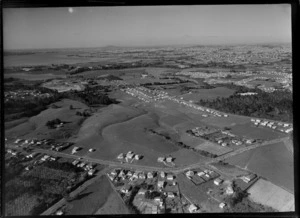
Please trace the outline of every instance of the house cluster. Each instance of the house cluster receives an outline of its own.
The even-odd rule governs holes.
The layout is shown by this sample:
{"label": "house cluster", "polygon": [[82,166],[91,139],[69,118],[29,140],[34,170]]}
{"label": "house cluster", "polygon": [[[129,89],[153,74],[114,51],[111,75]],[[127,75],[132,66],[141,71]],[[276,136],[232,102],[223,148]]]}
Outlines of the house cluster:
{"label": "house cluster", "polygon": [[74,146],[71,152],[71,154],[75,154],[80,150],[83,148],[76,146]]}
{"label": "house cluster", "polygon": [[292,124],[282,122],[274,121],[270,121],[262,119],[251,119],[251,121],[254,125],[258,127],[259,126],[266,127],[282,132],[287,133],[291,133],[293,130]]}
{"label": "house cluster", "polygon": [[13,99],[13,100],[20,99],[37,98],[48,98],[52,96],[52,94],[48,93],[43,93],[37,90],[18,90],[16,91],[8,91],[4,93],[4,98],[6,102]]}
{"label": "house cluster", "polygon": [[170,156],[168,157],[158,157],[157,161],[160,163],[162,163],[166,165],[166,166],[173,167],[175,166],[174,159],[174,158]]}
{"label": "house cluster", "polygon": [[34,138],[30,139],[23,139],[17,138],[14,142],[14,144],[18,147],[35,146],[41,148],[50,148],[50,150],[61,151],[67,148],[73,144],[74,143],[68,142],[56,142],[52,139],[38,139]]}
{"label": "house cluster", "polygon": [[95,167],[96,167],[97,164],[91,163],[81,162],[77,159],[73,161],[72,164],[77,167],[81,168],[88,172],[89,177],[90,176],[93,176],[96,171]]}
{"label": "house cluster", "polygon": [[[137,171],[122,169],[114,169],[107,173],[108,178],[110,179],[119,191],[121,193],[125,196],[129,197],[134,187],[138,184],[145,183],[145,186],[140,187],[137,193],[134,198],[133,203],[137,208],[141,213],[152,214],[160,213],[160,211],[166,207],[170,206],[168,202],[180,199],[179,198],[179,193],[178,189],[175,175],[171,173],[159,172],[151,172]],[[122,183],[121,187],[117,187],[120,182]],[[154,195],[151,197],[147,197],[147,195]]]}
{"label": "house cluster", "polygon": [[219,177],[219,174],[211,170],[206,169],[202,170],[203,169],[197,169],[199,170],[193,169],[195,170],[189,170],[185,172],[186,177],[190,180],[196,185],[199,185],[208,181],[216,178]]}
{"label": "house cluster", "polygon": [[142,159],[143,156],[139,154],[135,154],[133,151],[129,151],[126,153],[120,153],[117,157],[117,159],[123,162],[125,160],[126,162],[130,162],[130,163],[134,161],[134,160],[138,160]]}
{"label": "house cluster", "polygon": [[187,130],[187,133],[197,137],[201,137],[205,139],[214,143],[216,143],[223,147],[228,146],[240,146],[244,144],[252,144],[258,141],[256,139],[242,138],[238,137],[230,132],[231,131],[222,130],[205,126],[201,126],[203,127],[196,127],[190,130]]}

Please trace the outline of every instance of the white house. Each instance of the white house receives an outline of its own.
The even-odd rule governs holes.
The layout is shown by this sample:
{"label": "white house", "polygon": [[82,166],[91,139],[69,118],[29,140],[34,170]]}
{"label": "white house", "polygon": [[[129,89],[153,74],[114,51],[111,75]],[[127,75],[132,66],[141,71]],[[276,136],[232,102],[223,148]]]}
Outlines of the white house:
{"label": "white house", "polygon": [[223,181],[222,179],[218,178],[217,177],[214,181],[215,186],[216,185],[220,185]]}
{"label": "white house", "polygon": [[227,205],[223,202],[219,204],[219,207],[222,209]]}
{"label": "white house", "polygon": [[192,204],[191,204],[188,209],[190,213],[194,213],[194,212],[198,210],[196,209],[198,209],[196,205]]}
{"label": "white house", "polygon": [[174,178],[174,176],[170,174],[167,176],[167,180],[168,180],[172,181]]}

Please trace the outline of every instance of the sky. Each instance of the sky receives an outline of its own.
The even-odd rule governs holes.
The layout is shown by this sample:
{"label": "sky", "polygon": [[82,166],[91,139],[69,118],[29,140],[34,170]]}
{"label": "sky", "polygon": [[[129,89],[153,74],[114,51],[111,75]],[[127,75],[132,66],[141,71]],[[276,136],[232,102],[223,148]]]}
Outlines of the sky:
{"label": "sky", "polygon": [[221,5],[157,6],[133,6],[98,7],[24,8],[3,8],[3,41],[5,50],[16,49],[70,48],[112,46],[151,46],[197,44],[201,45],[212,44],[274,43],[291,43],[291,7],[287,4],[279,4],[275,5]]}

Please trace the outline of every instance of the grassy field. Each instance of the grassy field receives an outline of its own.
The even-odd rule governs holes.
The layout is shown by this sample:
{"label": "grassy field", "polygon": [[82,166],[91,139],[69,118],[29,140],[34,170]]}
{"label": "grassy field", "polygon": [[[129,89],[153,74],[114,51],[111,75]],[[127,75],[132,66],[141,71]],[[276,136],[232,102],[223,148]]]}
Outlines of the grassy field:
{"label": "grassy field", "polygon": [[8,122],[5,122],[5,130],[7,130],[11,128],[15,127],[27,121],[28,121],[29,118],[25,117],[23,118],[22,118]]}
{"label": "grassy field", "polygon": [[275,185],[268,181],[261,179],[259,179],[248,191],[250,194],[250,199],[256,202],[273,208],[281,212],[290,212],[295,211],[295,204],[294,195]]}
{"label": "grassy field", "polygon": [[248,169],[269,180],[273,183],[282,187],[288,190],[292,193],[294,192],[294,163],[292,154],[288,151],[285,145],[282,142],[274,144],[251,150],[235,156],[225,161],[233,165],[237,165],[243,168]]}
{"label": "grassy field", "polygon": [[249,118],[240,116],[232,115],[227,116],[229,117],[208,117],[201,120],[203,122],[209,125],[211,125],[222,128],[225,127],[229,126],[230,127],[234,126],[238,124],[244,124],[249,122]]}
{"label": "grassy field", "polygon": [[216,87],[218,88],[208,89],[199,89],[190,94],[189,94],[180,95],[181,98],[182,96],[184,100],[191,100],[197,102],[201,99],[204,100],[212,100],[217,98],[218,97],[222,98],[223,96],[224,98],[228,97],[234,93],[236,91],[223,87]]}
{"label": "grassy field", "polygon": [[[113,191],[106,176],[102,176],[98,181],[93,184],[89,186],[73,200],[67,204],[66,211],[66,215],[91,215],[96,213],[106,202]],[[115,203],[119,203],[117,202],[112,202]]]}
{"label": "grassy field", "polygon": [[[67,99],[64,99],[61,101],[54,104],[61,108],[49,108],[43,111],[39,114],[30,118],[27,122],[22,123],[6,131],[6,136],[11,137],[16,137],[21,136],[31,138],[54,138],[58,139],[68,137],[76,134],[80,127],[81,120],[84,119],[80,116],[76,116],[76,110],[81,110],[89,108],[84,104],[80,102]],[[45,125],[47,121],[52,120],[57,118],[67,123],[62,128],[58,129],[50,129]],[[70,105],[73,105],[74,109],[70,111]]]}
{"label": "grassy field", "polygon": [[215,154],[219,156],[227,153],[232,151],[232,149],[228,147],[223,147],[207,141],[205,141],[205,142],[195,147],[195,149],[197,149],[209,152],[210,153]]}
{"label": "grassy field", "polygon": [[245,137],[250,138],[254,138],[268,140],[279,138],[286,136],[286,134],[277,131],[269,128],[260,127],[256,127],[250,124],[251,123],[247,123],[245,124],[240,124],[236,125],[231,128],[231,132],[236,135]]}
{"label": "grassy field", "polygon": [[233,165],[227,164],[226,165],[219,163],[214,163],[210,165],[213,167],[214,167],[228,175],[234,177],[240,177],[238,176],[248,175],[249,173],[248,171],[241,169]]}
{"label": "grassy field", "polygon": [[5,204],[5,215],[8,216],[22,216],[31,215],[30,212],[38,203],[37,198],[39,197],[35,195],[29,195],[28,193],[24,193],[26,194],[21,195],[11,202]]}
{"label": "grassy field", "polygon": [[199,162],[204,162],[208,160],[209,158],[202,156],[198,154],[197,153],[190,150],[185,149],[181,149],[175,152],[171,153],[171,156],[175,158],[174,162],[176,165],[177,166],[184,166],[192,164]]}
{"label": "grassy field", "polygon": [[95,215],[102,215],[111,214],[109,215],[118,214],[122,215],[125,214],[130,214],[130,213],[127,208],[118,195],[114,190],[108,197],[108,198],[104,205],[95,212]]}

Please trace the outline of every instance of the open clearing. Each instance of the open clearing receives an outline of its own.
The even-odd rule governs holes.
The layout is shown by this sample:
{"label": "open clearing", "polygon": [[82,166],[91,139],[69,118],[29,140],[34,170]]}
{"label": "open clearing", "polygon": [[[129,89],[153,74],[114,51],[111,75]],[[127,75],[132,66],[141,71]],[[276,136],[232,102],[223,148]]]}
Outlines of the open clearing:
{"label": "open clearing", "polygon": [[[114,191],[111,186],[106,176],[102,175],[100,179],[93,184],[89,186],[67,205],[66,211],[66,215],[88,215],[95,214],[96,211],[103,206],[111,194]],[[116,201],[115,201],[116,204],[121,203]]]}
{"label": "open clearing", "polygon": [[234,90],[223,87],[216,87],[218,88],[208,89],[199,89],[196,91],[190,94],[186,93],[188,94],[181,95],[178,97],[183,97],[184,100],[191,100],[197,102],[200,100],[211,100],[215,99],[219,97],[222,98],[222,97],[226,98],[230,96],[235,92]]}
{"label": "open clearing", "polygon": [[273,183],[288,190],[292,193],[294,193],[294,177],[293,166],[294,166],[292,154],[289,152],[283,142],[273,144],[254,149],[235,156],[230,158],[225,161],[230,164],[237,165],[247,170],[248,169],[269,180]]}
{"label": "open clearing", "polygon": [[286,135],[277,131],[273,130],[269,129],[271,128],[256,127],[252,125],[249,123],[245,124],[240,124],[236,125],[231,128],[231,132],[236,135],[245,137],[249,138],[253,138],[260,139],[268,140],[285,137]]}
{"label": "open clearing", "polygon": [[130,214],[127,207],[124,204],[118,195],[115,191],[114,191],[110,193],[107,200],[103,206],[99,209],[96,211],[95,215],[106,214],[111,214],[109,215],[116,214]]}
{"label": "open clearing", "polygon": [[201,120],[202,122],[218,127],[222,128],[228,126],[234,126],[238,124],[244,124],[248,122],[249,122],[249,118],[247,117],[238,116],[234,115],[230,115],[227,117],[208,117]]}
{"label": "open clearing", "polygon": [[[31,138],[54,138],[58,139],[70,136],[76,134],[80,127],[80,123],[84,118],[76,115],[76,111],[85,109],[89,108],[84,104],[80,102],[67,99],[64,99],[54,104],[61,108],[52,108],[50,107],[39,114],[30,118],[27,122],[22,123],[6,131],[6,136],[12,138],[21,136]],[[50,120],[56,119],[57,118],[61,120],[61,121],[66,122],[62,128],[58,129],[50,129],[46,126],[46,122]],[[75,108],[72,110],[70,110],[70,104]]]}
{"label": "open clearing", "polygon": [[275,185],[268,181],[261,179],[259,179],[248,191],[250,194],[249,198],[258,203],[269,206],[281,212],[290,212],[295,211],[295,204],[294,195]]}
{"label": "open clearing", "polygon": [[230,152],[233,151],[231,148],[227,147],[222,147],[224,146],[217,145],[211,142],[205,141],[205,142],[195,147],[195,149],[206,151],[208,152],[219,156]]}

